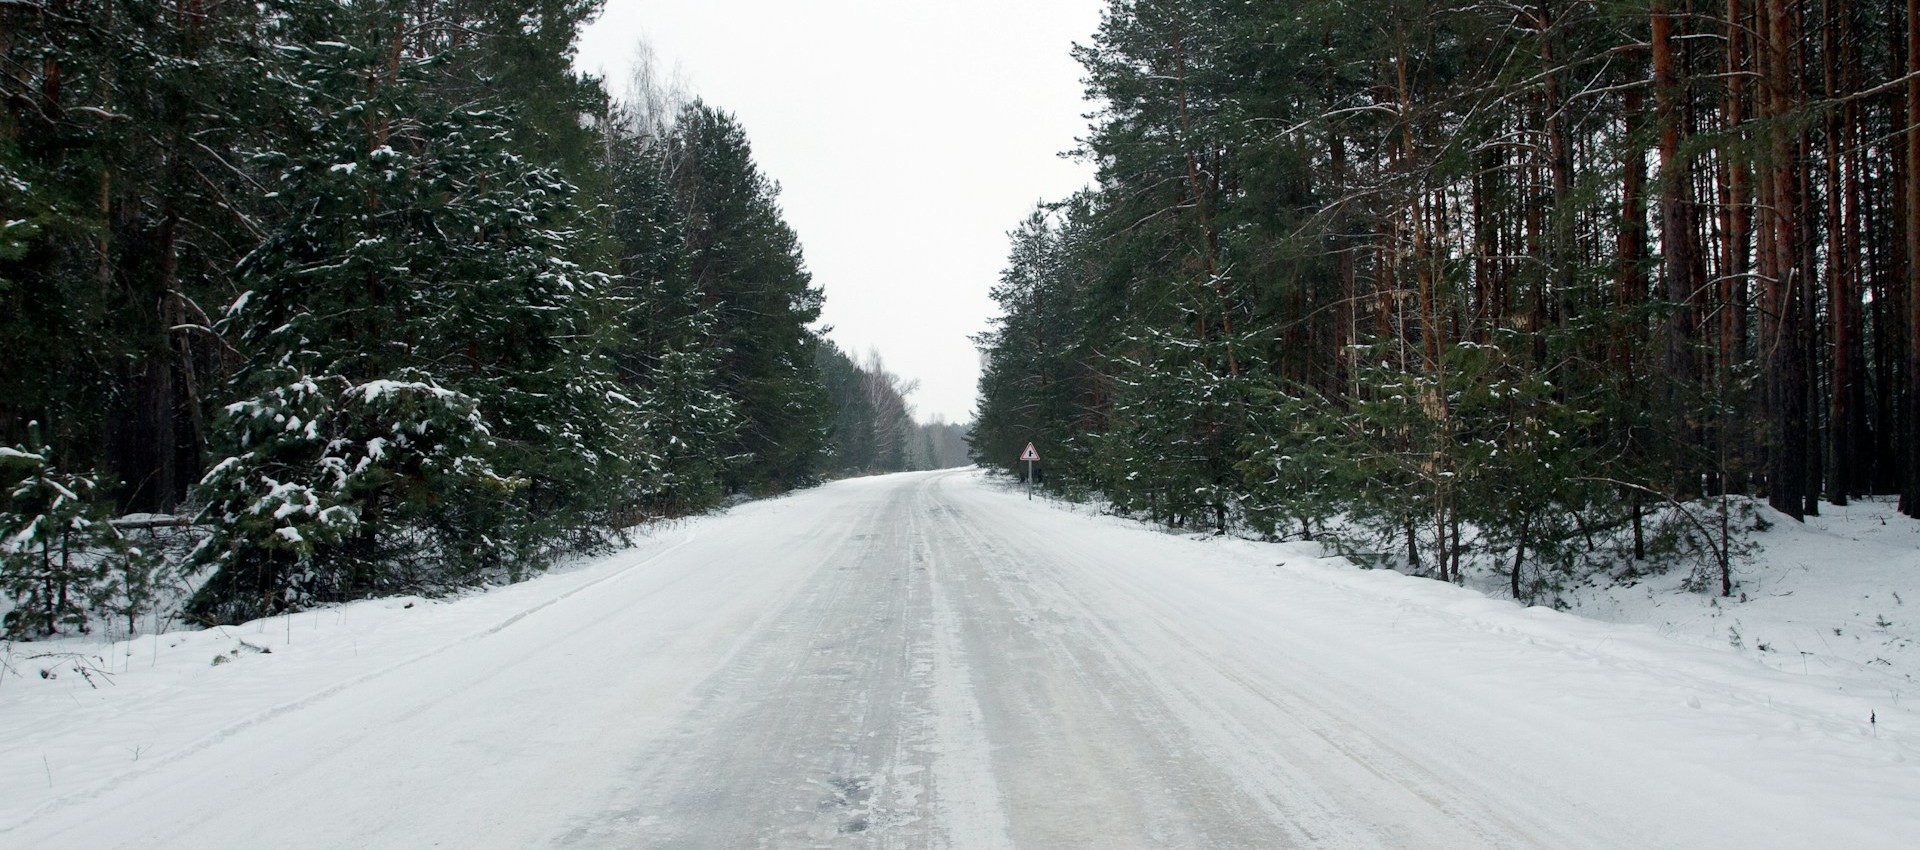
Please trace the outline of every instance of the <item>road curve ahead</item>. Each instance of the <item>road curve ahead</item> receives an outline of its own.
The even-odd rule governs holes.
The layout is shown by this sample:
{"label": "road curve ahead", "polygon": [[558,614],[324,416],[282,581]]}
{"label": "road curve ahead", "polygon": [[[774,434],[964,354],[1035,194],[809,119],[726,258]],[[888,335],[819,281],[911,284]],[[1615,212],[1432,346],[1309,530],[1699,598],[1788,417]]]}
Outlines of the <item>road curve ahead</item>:
{"label": "road curve ahead", "polygon": [[[52,801],[0,835],[0,845],[27,848],[952,848],[956,850],[1095,848],[1752,848],[1893,846],[1920,827],[1913,768],[1898,760],[1910,741],[1832,741],[1819,705],[1757,704],[1754,682],[1731,675],[1710,652],[1592,626],[1592,641],[1564,615],[1531,614],[1448,587],[1318,565],[1302,549],[1186,539],[1032,501],[967,471],[846,481],[666,531],[675,543],[596,564],[489,629],[451,629],[430,653],[368,662],[357,674],[233,723],[148,765]],[[1851,758],[1860,749],[1860,785],[1812,803],[1793,786],[1796,759]]]}

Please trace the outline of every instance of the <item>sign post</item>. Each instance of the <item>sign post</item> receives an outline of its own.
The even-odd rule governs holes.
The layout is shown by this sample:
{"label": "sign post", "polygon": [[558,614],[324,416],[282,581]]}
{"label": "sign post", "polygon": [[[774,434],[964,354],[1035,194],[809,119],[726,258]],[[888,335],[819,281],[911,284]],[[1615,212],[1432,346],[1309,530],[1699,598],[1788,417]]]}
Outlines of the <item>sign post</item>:
{"label": "sign post", "polygon": [[1028,441],[1019,459],[1027,464],[1027,498],[1031,500],[1033,485],[1033,464],[1041,459],[1033,443]]}

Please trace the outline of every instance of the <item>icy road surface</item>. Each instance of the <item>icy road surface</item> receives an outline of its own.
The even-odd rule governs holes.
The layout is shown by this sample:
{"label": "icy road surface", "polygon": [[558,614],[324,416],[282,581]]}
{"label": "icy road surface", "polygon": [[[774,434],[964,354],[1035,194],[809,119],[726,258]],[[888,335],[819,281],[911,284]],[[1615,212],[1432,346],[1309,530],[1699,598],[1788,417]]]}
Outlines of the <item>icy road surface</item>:
{"label": "icy road surface", "polygon": [[0,688],[0,846],[24,848],[838,848],[1689,848],[1887,848],[1920,846],[1920,774],[1913,715],[1884,691],[1771,671],[1734,654],[1492,600],[1438,583],[1320,563],[1308,548],[1185,539],[1032,501],[966,472],[852,480],[665,530],[634,551],[554,576],[453,602],[374,603],[115,647],[116,685],[94,689],[76,681],[54,701],[32,676]]}

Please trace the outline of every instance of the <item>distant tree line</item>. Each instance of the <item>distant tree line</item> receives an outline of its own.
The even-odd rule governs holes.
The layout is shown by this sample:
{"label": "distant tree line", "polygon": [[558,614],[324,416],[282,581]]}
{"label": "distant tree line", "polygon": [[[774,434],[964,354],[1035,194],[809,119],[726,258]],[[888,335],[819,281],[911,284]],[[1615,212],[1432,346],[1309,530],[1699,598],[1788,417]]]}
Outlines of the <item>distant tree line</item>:
{"label": "distant tree line", "polygon": [[1464,564],[1504,564],[1514,596],[1533,597],[1580,569],[1641,562],[1653,549],[1702,555],[1702,584],[1728,594],[1740,495],[1759,497],[1794,519],[1867,495],[1898,496],[1902,512],[1920,517],[1920,55],[1920,5],[1884,0],[1572,0],[1495,4],[1112,0],[1095,40],[1077,51],[1098,107],[1083,150],[1098,166],[1098,185],[1038,211],[1017,229],[997,298],[1006,315],[980,342],[989,357],[973,449],[981,463],[1010,467],[1025,440],[1046,440],[1050,487],[1103,494],[1118,508],[1179,526],[1223,529],[1238,522],[1271,534],[1322,538],[1445,580],[1460,580]]}
{"label": "distant tree line", "polygon": [[937,420],[919,425],[920,432],[921,456],[924,460],[923,469],[951,469],[973,465],[968,441],[973,427],[972,422],[958,423]]}
{"label": "distant tree line", "polygon": [[951,468],[970,464],[966,439],[970,426],[939,421],[928,423],[917,422],[907,398],[917,387],[917,382],[905,380],[887,370],[876,351],[856,358],[827,341],[816,348],[818,361],[837,415],[830,432],[832,460],[828,466],[839,475],[852,475]]}
{"label": "distant tree line", "polygon": [[[643,83],[625,103],[571,68],[573,41],[599,0],[264,0],[25,0],[0,6],[0,448],[0,590],[11,603],[9,634],[47,634],[114,614],[132,628],[165,583],[198,585],[185,613],[202,622],[233,621],[366,594],[435,591],[537,571],[557,553],[603,544],[615,528],[707,509],[733,494],[778,493],[837,471],[824,343],[811,329],[823,301],[741,127],[728,113]],[[192,525],[197,547],[165,558],[144,533]]]}

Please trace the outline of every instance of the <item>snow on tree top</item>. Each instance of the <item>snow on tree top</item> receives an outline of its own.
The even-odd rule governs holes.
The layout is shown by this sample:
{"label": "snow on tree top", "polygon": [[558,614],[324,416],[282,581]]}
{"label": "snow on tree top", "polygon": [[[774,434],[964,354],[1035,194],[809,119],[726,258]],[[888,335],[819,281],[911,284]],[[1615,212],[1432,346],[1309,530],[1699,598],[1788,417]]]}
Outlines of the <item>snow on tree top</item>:
{"label": "snow on tree top", "polygon": [[420,392],[427,393],[439,398],[450,398],[459,395],[455,392],[428,383],[387,380],[375,380],[357,386],[351,391],[362,395],[365,402],[371,403],[391,394],[406,392]]}

